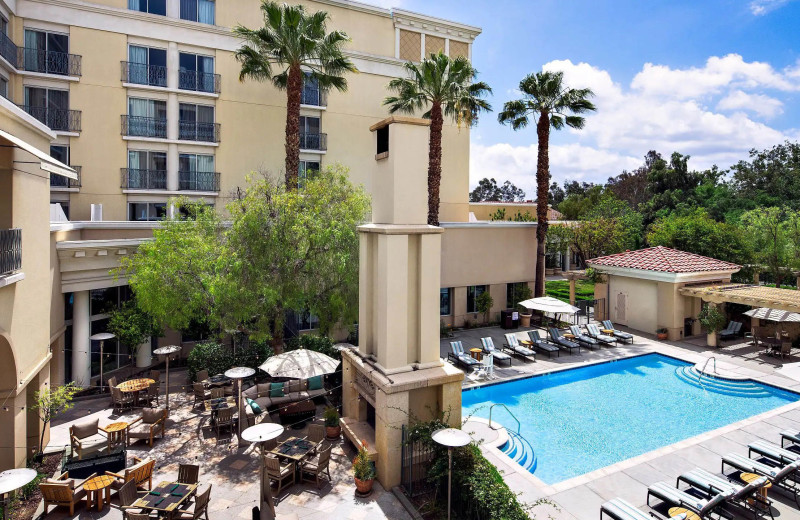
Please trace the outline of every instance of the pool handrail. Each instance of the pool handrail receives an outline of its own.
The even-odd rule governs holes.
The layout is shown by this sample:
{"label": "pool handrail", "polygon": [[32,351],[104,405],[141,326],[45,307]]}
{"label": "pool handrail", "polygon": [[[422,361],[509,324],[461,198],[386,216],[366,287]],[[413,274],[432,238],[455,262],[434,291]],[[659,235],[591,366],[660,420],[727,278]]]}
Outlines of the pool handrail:
{"label": "pool handrail", "polygon": [[489,417],[489,427],[492,428],[492,411],[494,407],[499,405],[506,409],[506,410],[515,421],[518,427],[517,432],[518,436],[520,434],[521,426],[520,422],[507,406],[503,403],[495,403],[490,406]]}

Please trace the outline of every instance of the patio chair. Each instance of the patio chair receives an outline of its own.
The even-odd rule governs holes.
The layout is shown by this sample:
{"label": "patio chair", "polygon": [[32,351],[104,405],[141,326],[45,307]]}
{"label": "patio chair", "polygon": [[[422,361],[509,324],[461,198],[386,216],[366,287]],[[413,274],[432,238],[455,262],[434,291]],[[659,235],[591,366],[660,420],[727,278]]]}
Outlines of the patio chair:
{"label": "patio chair", "polygon": [[156,384],[160,384],[161,378],[160,380],[161,372],[158,370],[151,370],[150,373],[150,379],[154,380]]}
{"label": "patio chair", "polygon": [[158,406],[159,394],[159,387],[158,383],[150,384],[146,392],[142,392],[138,399],[138,404],[143,405],[154,407],[154,406]]}
{"label": "patio chair", "polygon": [[84,454],[104,450],[108,445],[108,437],[99,428],[99,419],[83,423],[71,425],[69,429],[70,433],[70,443],[73,453],[77,453],[79,461],[81,460]]}
{"label": "patio chair", "polygon": [[520,344],[517,336],[513,333],[506,333],[504,336],[506,341],[503,345],[504,349],[509,351],[513,354],[524,359],[533,359],[535,362],[535,352]]}
{"label": "patio chair", "polygon": [[324,440],[326,435],[324,426],[319,424],[312,424],[308,426],[307,433],[307,440],[319,444]]}
{"label": "patio chair", "polygon": [[116,377],[111,377],[107,380],[107,384],[109,388],[116,387],[118,383]]}
{"label": "patio chair", "polygon": [[[74,517],[74,506],[86,497],[86,492],[83,488],[83,482],[76,486],[74,479],[69,479],[68,471],[55,478],[46,479],[39,483],[39,487],[44,503],[44,516],[47,515],[49,506],[60,506],[69,508],[70,516]],[[92,474],[89,478],[96,476],[96,474]]]}
{"label": "patio chair", "polygon": [[554,351],[557,355],[557,357],[560,357],[560,351],[559,347],[548,342],[540,336],[539,330],[532,330],[527,332],[534,349],[547,353],[549,358],[551,358]]}
{"label": "patio chair", "polygon": [[214,387],[210,389],[210,395],[211,399],[215,399],[224,398],[225,396],[225,388],[223,387]]}
{"label": "patio chair", "polygon": [[112,483],[111,488],[119,490],[125,484],[130,481],[134,481],[137,488],[144,488],[146,484],[146,489],[150,490],[152,486],[152,476],[156,459],[149,458],[143,459],[133,456],[134,465],[127,468],[120,474],[106,471],[105,475],[115,477],[116,481]]}
{"label": "patio chair", "polygon": [[193,390],[195,399],[194,403],[195,407],[198,403],[204,403],[202,402],[211,398],[211,393],[205,389],[205,386],[201,383],[197,382],[193,384]]}
{"label": "patio chair", "polygon": [[709,499],[702,499],[688,493],[672,486],[665,482],[658,482],[648,487],[647,498],[647,505],[650,506],[651,497],[655,497],[661,501],[676,506],[685,508],[693,512],[701,519],[709,517],[712,513],[721,515],[725,514],[722,509],[727,499],[734,495],[734,490],[728,490],[714,494]]}
{"label": "patio chair", "polygon": [[596,324],[587,323],[585,326],[588,335],[599,342],[609,346],[616,345],[617,341],[617,338],[602,333],[599,328]]}
{"label": "patio chair", "polygon": [[582,332],[579,326],[575,325],[569,326],[570,333],[574,336],[578,343],[586,347],[593,348],[601,348],[600,342],[593,338],[587,335]]}
{"label": "patio chair", "polygon": [[721,469],[724,475],[725,467],[727,466],[741,472],[753,473],[766,476],[775,487],[791,494],[796,503],[800,506],[800,484],[797,480],[797,473],[800,468],[800,460],[784,465],[772,466],[736,453],[731,453],[722,457],[722,464]]}
{"label": "patio chair", "polygon": [[701,468],[696,468],[688,472],[685,472],[677,478],[676,487],[682,482],[699,491],[709,496],[730,490],[734,492],[727,501],[733,505],[747,512],[753,514],[754,518],[764,517],[766,513],[771,513],[771,501],[760,493],[760,489],[768,482],[768,478],[764,476],[744,485],[734,483],[721,476],[713,474]]}
{"label": "patio chair", "polygon": [[634,336],[629,333],[615,329],[615,328],[611,320],[603,320],[602,323],[604,328],[608,330],[612,330],[615,337],[624,342],[629,340],[632,345]]}
{"label": "patio chair", "polygon": [[287,480],[290,486],[295,480],[295,464],[290,464],[282,465],[277,457],[269,455],[265,457],[265,464],[269,478],[276,481],[278,488],[276,492],[276,495],[280,493],[283,488],[286,487],[285,483]]}
{"label": "patio chair", "polygon": [[165,408],[158,408],[154,409],[143,409],[140,417],[128,424],[126,432],[127,441],[127,445],[130,446],[132,440],[143,439],[147,439],[150,447],[152,447],[154,438],[159,435],[163,438],[167,413]]}
{"label": "patio chair", "polygon": [[[321,480],[320,478],[323,473],[327,473],[328,481],[331,482],[331,477],[329,469],[330,457],[332,446],[329,445],[318,453],[315,457],[303,463],[300,468],[301,478],[302,481],[314,481],[319,489],[320,487]],[[307,475],[313,476],[313,479],[306,478]]]}
{"label": "patio chair", "polygon": [[226,408],[222,408],[217,411],[215,422],[215,427],[217,438],[218,440],[220,436],[220,431],[226,428],[230,428],[232,435],[235,428],[236,422],[236,418],[234,417],[235,409],[234,407],[228,407]]}
{"label": "patio chair", "polygon": [[784,447],[787,442],[793,445],[800,445],[800,431],[796,430],[785,430],[780,432],[781,438],[781,447]]}
{"label": "patio chair", "polygon": [[132,507],[138,498],[137,485],[134,480],[129,480],[120,487],[117,493],[119,505],[111,504],[111,506],[120,510],[123,516],[123,520],[131,520],[138,514],[145,514],[142,509]]}
{"label": "patio chair", "polygon": [[498,362],[503,361],[507,361],[509,366],[511,365],[511,356],[501,351],[494,346],[493,341],[491,337],[487,337],[485,338],[481,338],[482,348],[484,354],[492,354]]}
{"label": "patio chair", "polygon": [[134,396],[128,393],[123,392],[116,386],[111,387],[111,392],[113,405],[113,409],[122,412],[126,408],[131,408],[134,403]]}
{"label": "patio chair", "polygon": [[196,379],[195,377],[196,382],[197,382],[201,383],[209,378],[209,374],[208,370],[201,370],[196,372]]}
{"label": "patio chair", "polygon": [[615,498],[602,504],[600,516],[601,520],[603,520],[603,514],[615,520],[652,520],[653,517],[637,508],[622,498]]}
{"label": "patio chair", "polygon": [[448,360],[453,361],[456,365],[461,365],[466,368],[477,368],[481,363],[467,354],[465,352],[461,341],[451,341],[450,343],[452,352],[448,354]]}
{"label": "patio chair", "polygon": [[185,484],[197,484],[199,481],[199,474],[200,468],[198,465],[188,464],[179,464],[177,482]]}
{"label": "patio chair", "polygon": [[780,464],[786,464],[800,460],[800,454],[783,448],[775,444],[762,440],[758,440],[748,444],[748,456],[751,457],[754,452],[763,457],[765,457]]}
{"label": "patio chair", "polygon": [[188,509],[179,509],[175,515],[170,515],[169,518],[181,520],[195,520],[204,516],[208,520],[208,508],[212,484],[209,484],[208,488],[204,491],[196,496],[193,504]]}
{"label": "patio chair", "polygon": [[727,327],[718,333],[719,338],[722,340],[732,339],[737,336],[742,327],[742,323],[734,321],[728,323]]}
{"label": "patio chair", "polygon": [[483,355],[481,363],[482,365],[482,371],[485,378],[491,379],[495,378],[493,370],[494,362],[494,355],[490,353]]}
{"label": "patio chair", "polygon": [[563,337],[558,329],[554,327],[550,327],[548,330],[551,341],[560,347],[568,349],[571,351],[576,348],[578,349],[578,353],[580,354],[580,343],[569,340]]}

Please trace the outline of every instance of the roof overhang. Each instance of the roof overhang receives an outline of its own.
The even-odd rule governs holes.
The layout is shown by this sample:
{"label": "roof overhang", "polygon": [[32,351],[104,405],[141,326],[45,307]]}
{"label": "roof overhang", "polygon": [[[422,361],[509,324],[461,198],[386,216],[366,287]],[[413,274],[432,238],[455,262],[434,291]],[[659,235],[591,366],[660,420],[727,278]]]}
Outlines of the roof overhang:
{"label": "roof overhang", "polygon": [[40,160],[40,168],[50,173],[63,176],[75,180],[78,178],[77,173],[75,170],[46,154],[32,145],[3,130],[0,130],[0,137],[11,143],[16,147],[21,149],[33,155]]}
{"label": "roof overhang", "polygon": [[618,276],[649,280],[660,282],[677,283],[709,282],[729,279],[735,273],[740,269],[704,271],[685,273],[676,273],[629,268],[609,266],[587,262],[587,266],[609,275]]}
{"label": "roof overhang", "polygon": [[721,284],[698,286],[689,286],[680,288],[679,293],[686,296],[698,297],[705,301],[713,303],[734,303],[757,307],[764,307],[793,312],[800,312],[800,291],[795,290],[745,284],[728,283]]}

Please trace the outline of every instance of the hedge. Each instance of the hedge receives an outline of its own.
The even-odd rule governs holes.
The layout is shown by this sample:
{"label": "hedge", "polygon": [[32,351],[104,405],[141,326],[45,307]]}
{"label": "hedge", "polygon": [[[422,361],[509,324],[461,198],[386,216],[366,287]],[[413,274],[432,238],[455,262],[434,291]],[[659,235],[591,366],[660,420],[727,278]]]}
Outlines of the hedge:
{"label": "hedge", "polygon": [[201,370],[205,369],[212,375],[223,373],[230,368],[241,366],[256,368],[268,358],[273,355],[272,349],[265,343],[252,342],[243,346],[237,346],[235,355],[232,347],[215,342],[197,343],[190,353],[187,360],[188,377],[190,381],[195,381],[196,373]]}

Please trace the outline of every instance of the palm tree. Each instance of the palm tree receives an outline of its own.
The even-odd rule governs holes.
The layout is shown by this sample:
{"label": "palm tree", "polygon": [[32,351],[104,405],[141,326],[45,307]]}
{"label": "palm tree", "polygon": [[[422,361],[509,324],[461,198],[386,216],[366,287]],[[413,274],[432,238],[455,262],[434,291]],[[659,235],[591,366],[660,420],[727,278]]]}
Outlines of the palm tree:
{"label": "palm tree", "polygon": [[431,119],[429,140],[428,193],[428,224],[439,226],[439,209],[442,153],[441,144],[444,116],[451,118],[459,125],[463,123],[470,126],[476,122],[479,110],[491,111],[491,106],[481,98],[492,90],[485,82],[473,82],[478,73],[465,57],[452,58],[440,52],[424,59],[418,64],[407,62],[404,67],[408,74],[409,78],[397,78],[390,81],[388,89],[397,95],[385,98],[383,104],[389,106],[390,113],[398,112],[411,114],[427,108],[422,117]]}
{"label": "palm tree", "polygon": [[584,128],[585,118],[575,115],[595,110],[594,104],[587,99],[594,95],[590,88],[578,89],[568,88],[563,85],[563,72],[544,71],[528,75],[519,83],[519,89],[525,96],[521,99],[505,102],[503,111],[497,117],[501,124],[509,123],[514,131],[523,128],[529,124],[529,116],[533,118],[536,124],[538,142],[537,179],[537,260],[534,293],[535,297],[544,296],[545,250],[545,242],[548,225],[548,193],[550,185],[549,160],[549,145],[550,127],[559,130],[566,126],[578,129]]}
{"label": "palm tree", "polygon": [[[343,45],[350,40],[346,33],[339,31],[325,32],[329,14],[321,10],[309,15],[301,5],[293,6],[262,0],[261,8],[264,18],[264,27],[252,30],[240,25],[233,32],[245,41],[234,54],[242,66],[239,77],[240,82],[248,78],[260,81],[270,81],[278,89],[287,91],[287,109],[285,135],[285,175],[287,188],[296,188],[299,168],[300,133],[299,126],[300,108],[304,77],[316,82],[321,90],[326,91],[333,88],[345,92],[348,86],[344,74],[348,72],[358,72],[355,66],[343,53]],[[273,65],[278,69],[273,74]]]}

